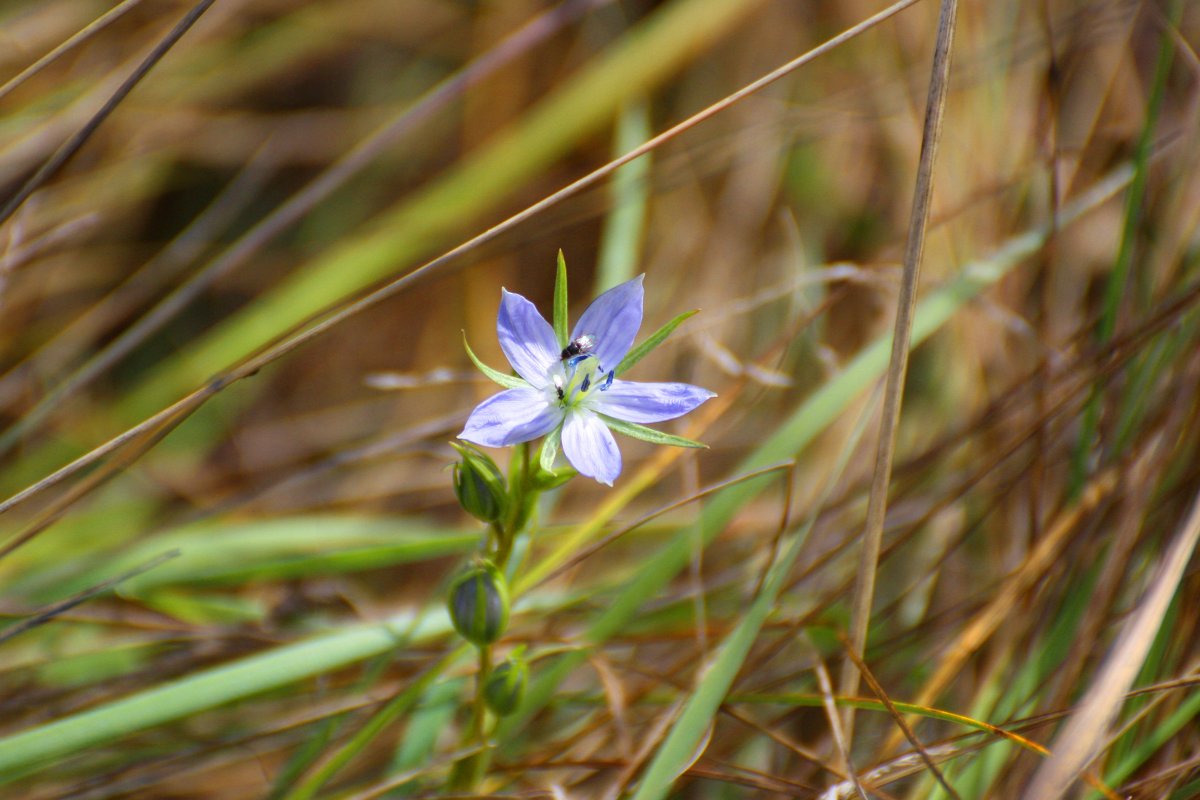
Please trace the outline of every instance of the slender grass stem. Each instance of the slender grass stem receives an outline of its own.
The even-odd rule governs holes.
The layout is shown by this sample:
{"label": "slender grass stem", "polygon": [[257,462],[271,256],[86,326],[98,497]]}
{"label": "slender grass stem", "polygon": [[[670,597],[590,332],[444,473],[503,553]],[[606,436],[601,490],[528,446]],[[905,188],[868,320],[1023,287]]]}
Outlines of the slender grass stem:
{"label": "slender grass stem", "polygon": [[[849,651],[860,659],[865,649],[870,622],[878,560],[881,546],[902,396],[906,374],[922,257],[932,201],[933,175],[949,84],[952,48],[957,10],[957,0],[942,0],[923,131],[922,145],[904,259],[903,273],[886,382],[877,451],[851,614]],[[840,692],[851,697],[857,693],[860,675],[853,658],[846,658],[840,677]],[[850,708],[845,711],[845,733],[848,747],[852,747],[854,709]]]}

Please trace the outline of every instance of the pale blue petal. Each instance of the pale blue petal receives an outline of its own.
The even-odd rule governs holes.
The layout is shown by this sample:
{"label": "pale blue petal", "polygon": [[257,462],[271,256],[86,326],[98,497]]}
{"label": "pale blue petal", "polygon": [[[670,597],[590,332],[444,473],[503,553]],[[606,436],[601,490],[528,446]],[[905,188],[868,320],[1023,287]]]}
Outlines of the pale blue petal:
{"label": "pale blue petal", "polygon": [[592,393],[590,400],[591,407],[601,413],[620,420],[637,423],[650,423],[673,419],[689,412],[710,398],[715,397],[714,393],[700,387],[683,383],[653,383],[616,380],[606,391]]}
{"label": "pale blue petal", "polygon": [[596,338],[596,346],[593,352],[605,370],[614,370],[630,349],[641,325],[643,310],[643,276],[640,275],[605,292],[595,299],[585,311],[573,330],[572,340],[588,333]]}
{"label": "pale blue petal", "polygon": [[563,420],[563,409],[548,402],[543,391],[531,388],[517,388],[503,391],[480,403],[473,411],[458,438],[488,447],[502,447],[532,440],[548,433]]}
{"label": "pale blue petal", "polygon": [[570,464],[581,474],[593,478],[599,482],[610,486],[620,473],[622,465],[621,456],[611,432],[595,414],[585,409],[576,408],[568,413],[561,437],[562,450]]}
{"label": "pale blue petal", "polygon": [[518,294],[502,290],[502,298],[497,323],[499,343],[510,364],[521,377],[535,388],[545,388],[549,382],[547,372],[550,366],[560,360],[560,351],[553,330],[530,301]]}

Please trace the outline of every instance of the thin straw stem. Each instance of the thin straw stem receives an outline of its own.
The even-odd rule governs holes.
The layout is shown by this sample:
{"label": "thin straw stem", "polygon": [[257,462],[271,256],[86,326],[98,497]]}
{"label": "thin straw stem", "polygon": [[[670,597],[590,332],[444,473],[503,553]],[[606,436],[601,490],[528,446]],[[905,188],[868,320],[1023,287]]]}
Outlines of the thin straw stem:
{"label": "thin straw stem", "polygon": [[[873,600],[876,569],[880,551],[902,394],[906,373],[919,276],[932,197],[933,173],[948,88],[952,43],[957,11],[957,0],[942,1],[923,131],[923,137],[908,233],[889,368],[887,372],[881,426],[852,609],[849,648],[853,655],[863,658]],[[840,685],[843,696],[856,696],[861,676],[852,657],[843,663]],[[854,708],[846,708],[845,732],[848,745],[852,743]]]}

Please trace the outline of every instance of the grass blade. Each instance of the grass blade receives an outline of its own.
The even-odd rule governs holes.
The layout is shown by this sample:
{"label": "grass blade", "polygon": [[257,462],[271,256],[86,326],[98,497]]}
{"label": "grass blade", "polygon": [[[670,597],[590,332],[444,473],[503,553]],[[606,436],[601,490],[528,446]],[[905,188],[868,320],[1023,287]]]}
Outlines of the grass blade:
{"label": "grass blade", "polygon": [[860,417],[842,447],[817,501],[804,524],[786,538],[775,561],[769,565],[768,572],[750,608],[741,617],[735,629],[721,644],[710,666],[700,672],[703,676],[644,775],[634,800],[656,800],[666,796],[674,780],[694,761],[696,749],[738,674],[767,617],[775,608],[780,593],[808,534],[841,476],[866,427],[873,401]]}
{"label": "grass blade", "polygon": [[[627,164],[616,171],[612,180],[613,207],[606,218],[601,238],[594,290],[596,295],[633,278],[636,273],[647,210],[651,159],[649,155]],[[652,135],[647,104],[641,100],[636,100],[620,109],[615,136],[614,157],[618,157],[650,139]]]}
{"label": "grass blade", "polygon": [[[941,134],[942,120],[948,91],[953,39],[957,12],[957,0],[943,0],[939,16],[938,31],[928,95],[918,170],[904,258],[904,267],[885,389],[880,431],[851,612],[849,650],[856,658],[863,658],[874,597],[875,580],[881,543],[910,347],[909,343],[932,198],[933,170]],[[857,694],[861,674],[851,657],[843,665],[839,687],[843,695],[852,696]],[[848,747],[853,743],[853,709],[847,709],[844,723]]]}

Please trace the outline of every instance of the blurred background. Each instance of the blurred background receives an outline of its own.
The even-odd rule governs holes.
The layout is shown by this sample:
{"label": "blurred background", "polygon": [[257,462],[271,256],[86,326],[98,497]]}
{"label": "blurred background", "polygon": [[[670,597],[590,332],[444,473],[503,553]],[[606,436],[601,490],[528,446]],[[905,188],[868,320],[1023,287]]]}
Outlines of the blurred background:
{"label": "blurred background", "polygon": [[[281,797],[419,675],[441,668],[414,710],[383,728],[320,796],[436,795],[466,719],[470,666],[433,667],[455,644],[445,636],[345,650],[307,671],[288,648],[318,635],[348,635],[437,604],[446,574],[477,545],[483,528],[459,509],[450,486],[451,442],[472,407],[495,390],[466,359],[462,334],[486,363],[506,369],[494,332],[501,287],[526,295],[549,315],[557,250],[566,254],[574,319],[598,291],[645,272],[645,336],[682,311],[702,308],[629,377],[697,383],[721,395],[706,410],[660,428],[704,440],[709,450],[677,452],[622,438],[625,472],[613,490],[580,478],[545,499],[530,564],[582,525],[604,534],[756,467],[797,459],[720,518],[706,549],[689,532],[706,519],[708,497],[666,513],[556,579],[538,607],[515,616],[509,639],[537,648],[594,645],[585,661],[509,732],[486,791],[515,796],[616,796],[636,784],[671,709],[750,602],[781,532],[806,536],[787,584],[696,759],[675,784],[684,797],[816,796],[842,781],[816,670],[840,665],[875,444],[871,393],[887,361],[863,355],[892,329],[939,6],[917,1],[603,179],[449,258],[421,266],[886,7],[879,3],[806,0],[479,0],[216,0],[58,171],[37,181],[0,227],[1,613],[0,774],[16,797]],[[1178,0],[961,2],[920,292],[948,309],[912,353],[867,663],[890,696],[1002,726],[1047,746],[1063,711],[1080,700],[1176,536],[1200,483],[1197,316],[1200,7]],[[27,0],[0,4],[0,198],[8,204],[191,9],[171,0]],[[1200,576],[1193,563],[1178,588],[1093,774],[1122,797],[1199,797]],[[926,714],[916,729],[962,797],[1016,797],[1042,759],[1020,743]],[[894,721],[879,709],[859,712],[852,755],[882,797],[948,797],[923,770],[901,768]],[[686,568],[667,574],[630,624],[600,638],[593,625],[670,542],[690,542]],[[175,681],[180,689],[124,710],[116,704]],[[257,685],[216,669],[260,665]],[[296,348],[288,337],[336,319]]]}

